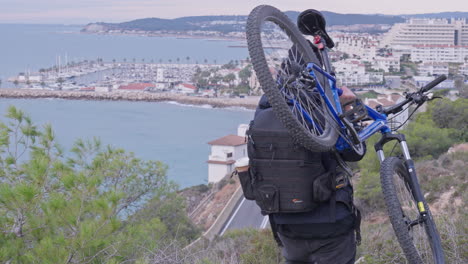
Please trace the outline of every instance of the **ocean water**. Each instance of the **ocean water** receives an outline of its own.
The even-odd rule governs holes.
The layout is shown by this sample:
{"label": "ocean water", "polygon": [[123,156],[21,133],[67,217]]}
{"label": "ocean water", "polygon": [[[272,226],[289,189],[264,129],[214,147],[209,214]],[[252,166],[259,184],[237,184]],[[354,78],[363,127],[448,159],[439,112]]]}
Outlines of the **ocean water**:
{"label": "ocean water", "polygon": [[[98,57],[110,62],[114,59],[121,61],[126,58],[128,62],[134,59],[140,63],[144,58],[146,63],[152,60],[157,63],[161,59],[166,63],[170,58],[174,64],[179,57],[180,63],[195,62],[203,63],[205,59],[210,63],[223,63],[233,60],[245,59],[248,55],[246,48],[236,48],[228,47],[239,43],[232,41],[218,41],[198,39],[187,39],[135,36],[80,34],[81,26],[48,25],[34,25],[0,24],[0,77],[3,89],[7,86],[6,79],[21,72],[35,71],[56,65],[59,55],[62,65],[67,57],[69,62],[73,61],[94,60]],[[189,57],[189,62],[185,59]]]}
{"label": "ocean water", "polygon": [[[207,182],[207,160],[210,150],[209,141],[230,134],[236,134],[238,124],[248,123],[253,115],[252,111],[240,109],[213,109],[208,106],[186,106],[175,103],[80,101],[49,99],[0,99],[0,121],[9,105],[14,105],[31,115],[36,124],[51,123],[56,133],[60,144],[68,150],[76,139],[98,137],[105,143],[134,152],[137,156],[146,160],[160,160],[169,165],[168,176],[182,187],[190,186]],[[153,60],[158,63],[161,58],[166,63],[170,58],[174,63],[178,57],[181,63],[187,63],[186,57],[190,57],[190,62],[202,62],[206,59],[210,63],[223,63],[232,60],[244,59],[248,56],[246,49],[228,47],[238,43],[230,41],[214,41],[198,39],[187,39],[132,36],[91,35],[78,33],[82,26],[0,24],[0,70],[1,88],[9,88],[14,86],[6,81],[10,77],[22,72],[34,71],[55,65],[59,55],[63,65],[66,56],[71,61],[94,60],[99,57],[107,61],[123,61],[123,59],[149,62]]]}
{"label": "ocean water", "polygon": [[206,162],[210,153],[210,147],[207,142],[229,134],[236,134],[238,125],[242,123],[248,123],[253,116],[253,111],[238,108],[230,109],[218,109],[207,106],[187,106],[172,102],[164,103],[146,102],[104,101],[78,101],[54,99],[0,99],[0,121],[5,121],[4,116],[9,105],[13,105],[29,114],[32,118],[33,122],[39,125],[50,123],[56,133],[58,142],[68,151],[77,138],[88,139],[99,137],[103,143],[122,148],[135,153],[137,157],[147,160],[160,160],[169,165],[168,176],[182,187],[187,187],[207,182],[208,167]]}

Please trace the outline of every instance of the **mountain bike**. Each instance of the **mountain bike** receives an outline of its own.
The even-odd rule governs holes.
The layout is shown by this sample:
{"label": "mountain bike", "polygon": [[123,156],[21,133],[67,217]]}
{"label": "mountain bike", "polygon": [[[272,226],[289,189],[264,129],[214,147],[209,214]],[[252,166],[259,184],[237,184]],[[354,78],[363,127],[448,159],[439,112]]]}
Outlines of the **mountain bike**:
{"label": "mountain bike", "polygon": [[[277,116],[297,142],[312,151],[320,152],[331,151],[340,153],[349,152],[361,158],[365,151],[365,141],[374,134],[381,132],[381,138],[374,146],[381,164],[380,177],[385,201],[390,220],[400,245],[409,263],[444,263],[444,256],[439,235],[429,208],[420,189],[413,161],[404,135],[395,133],[409,118],[412,114],[402,123],[393,127],[389,125],[390,115],[397,116],[412,105],[416,106],[412,113],[423,104],[432,99],[427,92],[441,82],[445,80],[447,76],[440,76],[416,92],[407,93],[404,100],[392,106],[387,107],[379,106],[374,110],[358,100],[342,106],[339,101],[340,91],[336,85],[336,79],[331,66],[327,50],[332,48],[334,44],[325,29],[325,20],[321,17],[314,18],[317,22],[313,27],[307,29],[313,32],[313,43],[307,40],[285,14],[272,6],[262,5],[252,10],[248,18],[246,29],[247,44],[252,64],[259,83]],[[399,142],[403,157],[385,157],[383,149],[384,145],[394,141]],[[365,126],[356,126],[356,123],[371,122]]]}

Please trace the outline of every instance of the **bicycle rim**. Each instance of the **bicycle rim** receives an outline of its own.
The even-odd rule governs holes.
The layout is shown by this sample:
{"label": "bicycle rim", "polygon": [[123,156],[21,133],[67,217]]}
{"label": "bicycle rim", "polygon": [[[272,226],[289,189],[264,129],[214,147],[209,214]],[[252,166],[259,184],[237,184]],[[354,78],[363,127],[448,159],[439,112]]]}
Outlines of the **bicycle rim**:
{"label": "bicycle rim", "polygon": [[[291,21],[280,11],[270,6],[259,6],[252,11],[247,22],[247,40],[249,51],[253,66],[260,84],[274,110],[278,117],[289,131],[297,142],[312,151],[327,151],[333,148],[337,138],[336,122],[331,115],[323,99],[310,83],[299,82],[298,79],[308,63],[313,62],[320,65],[318,60],[309,44]],[[325,84],[322,78],[318,78]]]}
{"label": "bicycle rim", "polygon": [[426,203],[425,205],[428,214],[426,220],[417,224],[417,220],[421,218],[408,181],[409,176],[401,160],[393,157],[385,160],[382,164],[382,168],[387,170],[382,177],[386,177],[387,181],[383,179],[383,186],[385,199],[389,210],[390,219],[396,235],[406,257],[411,264],[415,263],[424,263],[437,264],[444,263],[443,254],[440,243],[440,239],[436,229],[434,221]]}

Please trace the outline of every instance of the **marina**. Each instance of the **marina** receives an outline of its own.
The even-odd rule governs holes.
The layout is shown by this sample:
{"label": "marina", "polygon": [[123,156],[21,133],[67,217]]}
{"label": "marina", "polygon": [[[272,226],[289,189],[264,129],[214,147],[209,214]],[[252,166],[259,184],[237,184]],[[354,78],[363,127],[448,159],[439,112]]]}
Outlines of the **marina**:
{"label": "marina", "polygon": [[14,84],[15,88],[20,88],[50,90],[79,91],[101,90],[114,91],[134,83],[146,83],[152,85],[145,87],[147,91],[166,91],[173,90],[176,84],[185,83],[191,83],[196,70],[214,70],[223,66],[216,64],[199,64],[197,63],[189,64],[187,58],[187,63],[158,63],[151,62],[149,63],[135,61],[131,62],[123,61],[125,62],[105,62],[99,58],[96,60],[66,63],[63,67],[60,63],[55,66],[48,68],[42,68],[37,72],[23,72],[15,76],[8,78],[8,81]]}

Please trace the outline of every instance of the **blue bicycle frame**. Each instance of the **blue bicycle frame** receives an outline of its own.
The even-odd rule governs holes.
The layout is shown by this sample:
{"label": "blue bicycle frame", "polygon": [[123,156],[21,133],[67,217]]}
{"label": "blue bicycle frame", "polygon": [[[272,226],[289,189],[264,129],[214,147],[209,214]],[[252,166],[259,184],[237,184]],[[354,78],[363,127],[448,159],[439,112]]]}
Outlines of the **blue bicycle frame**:
{"label": "blue bicycle frame", "polygon": [[[309,63],[307,66],[307,70],[311,76],[317,81],[317,77],[314,71],[315,70],[326,77],[328,79],[333,96],[333,100],[336,107],[333,106],[324,89],[319,81],[316,82],[316,87],[320,95],[323,97],[326,104],[329,109],[331,114],[344,134],[347,129],[340,117],[343,112],[339,98],[339,90],[336,86],[336,79],[317,65],[313,63]],[[391,129],[387,125],[387,115],[379,113],[373,109],[365,105],[369,117],[375,121],[373,122],[358,133],[360,142],[363,142],[375,133],[380,132],[384,134],[390,133]],[[345,139],[340,136],[337,141],[336,145],[336,149],[340,151],[351,148]],[[301,111],[307,120],[312,120],[312,117],[307,112],[300,108]],[[323,129],[317,126],[317,128],[320,132]],[[296,101],[293,105],[299,105]]]}

